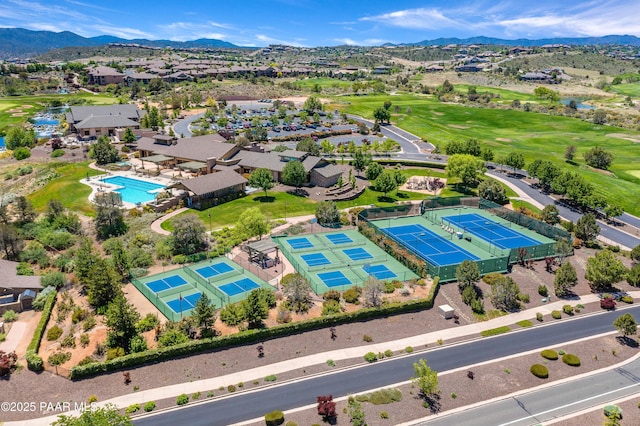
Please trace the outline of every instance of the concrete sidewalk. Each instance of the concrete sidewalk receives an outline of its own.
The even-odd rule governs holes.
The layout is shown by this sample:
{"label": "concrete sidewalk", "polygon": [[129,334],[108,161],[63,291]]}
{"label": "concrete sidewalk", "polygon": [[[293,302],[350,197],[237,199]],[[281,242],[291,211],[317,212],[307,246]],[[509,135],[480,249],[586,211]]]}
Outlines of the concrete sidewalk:
{"label": "concrete sidewalk", "polygon": [[12,324],[4,342],[0,343],[0,350],[7,352],[7,353],[15,351],[19,344],[25,332],[27,325],[25,322],[17,321]]}
{"label": "concrete sidewalk", "polygon": [[[222,376],[141,391],[113,398],[105,401],[101,401],[99,405],[110,403],[123,408],[135,403],[143,404],[149,401],[156,401],[168,398],[175,398],[181,394],[203,393],[230,385],[236,385],[240,382],[249,382],[271,375],[276,375],[295,370],[301,370],[313,365],[323,364],[330,359],[336,361],[361,358],[368,352],[383,352],[387,350],[399,351],[411,346],[416,348],[435,343],[439,340],[448,341],[464,337],[473,338],[479,337],[479,333],[485,330],[512,325],[519,321],[535,319],[536,313],[549,314],[554,310],[562,310],[562,306],[568,303],[564,300],[558,300],[549,304],[499,317],[488,321],[444,329],[424,334],[392,341],[357,347],[347,348],[324,352],[279,362]],[[6,422],[4,426],[33,425],[47,425],[56,420],[57,415],[23,422]],[[572,301],[573,306],[578,303],[584,304],[597,302],[601,299],[596,295],[591,294]],[[640,291],[630,292],[633,298],[640,298]]]}

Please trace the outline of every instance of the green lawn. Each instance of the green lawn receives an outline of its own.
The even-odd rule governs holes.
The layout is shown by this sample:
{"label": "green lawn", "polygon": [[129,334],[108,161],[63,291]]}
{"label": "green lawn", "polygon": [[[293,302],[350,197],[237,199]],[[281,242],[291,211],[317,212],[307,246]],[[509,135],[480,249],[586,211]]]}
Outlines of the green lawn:
{"label": "green lawn", "polygon": [[[579,173],[595,186],[597,193],[603,196],[611,203],[618,203],[627,211],[636,215],[640,214],[640,206],[633,195],[638,193],[640,180],[633,172],[640,170],[640,144],[614,136],[623,134],[640,140],[640,132],[607,126],[600,126],[574,118],[526,112],[519,110],[505,110],[486,108],[477,108],[454,104],[441,103],[432,96],[403,95],[399,96],[374,95],[355,97],[341,97],[340,101],[348,101],[336,106],[346,112],[372,118],[373,110],[389,100],[403,111],[411,106],[412,115],[392,115],[392,123],[442,147],[452,140],[478,139],[483,145],[490,146],[498,157],[514,150],[523,153],[527,162],[537,159],[549,160],[565,168],[571,168]],[[594,146],[600,146],[611,152],[614,158],[610,174],[591,169],[583,162],[582,155]],[[568,165],[564,160],[564,150],[570,144],[577,146],[576,165]]]}
{"label": "green lawn", "polygon": [[293,82],[302,89],[310,90],[317,84],[322,88],[332,88],[349,89],[353,86],[353,82],[340,80],[326,77],[320,78],[312,78],[297,80]]}
{"label": "green lawn", "polygon": [[640,97],[640,83],[636,82],[637,83],[627,83],[616,85],[611,85],[611,91],[625,96],[629,96],[633,98],[637,98]]}
{"label": "green lawn", "polygon": [[79,182],[81,179],[86,177],[87,173],[96,174],[96,171],[89,168],[87,162],[73,164],[65,163],[52,163],[47,166],[51,168],[59,175],[41,188],[28,196],[28,198],[33,204],[36,209],[41,212],[45,210],[49,199],[57,199],[61,201],[65,207],[73,211],[78,211],[84,214],[92,216],[94,213],[92,206],[88,199],[92,189],[88,186]]}

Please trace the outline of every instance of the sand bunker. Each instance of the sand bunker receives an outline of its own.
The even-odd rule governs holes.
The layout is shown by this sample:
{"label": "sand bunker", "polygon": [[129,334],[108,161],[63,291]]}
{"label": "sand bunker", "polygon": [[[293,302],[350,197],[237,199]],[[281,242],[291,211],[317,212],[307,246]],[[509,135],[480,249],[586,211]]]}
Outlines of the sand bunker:
{"label": "sand bunker", "polygon": [[459,129],[468,129],[471,127],[469,126],[455,125],[451,124],[447,126],[450,126],[448,127]]}
{"label": "sand bunker", "polygon": [[630,141],[634,143],[640,143],[640,138],[630,135],[619,133],[613,133],[605,135],[608,137],[616,138],[625,140]]}
{"label": "sand bunker", "polygon": [[496,138],[496,141],[505,142],[513,142],[513,140],[508,138]]}

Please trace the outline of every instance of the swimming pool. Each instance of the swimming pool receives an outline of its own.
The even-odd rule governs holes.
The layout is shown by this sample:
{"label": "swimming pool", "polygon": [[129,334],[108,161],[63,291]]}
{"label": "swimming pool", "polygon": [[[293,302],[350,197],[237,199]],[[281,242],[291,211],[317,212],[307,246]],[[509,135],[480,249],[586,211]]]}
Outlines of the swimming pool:
{"label": "swimming pool", "polygon": [[115,190],[115,192],[121,193],[122,201],[134,204],[141,203],[145,203],[154,200],[156,195],[165,186],[159,184],[121,176],[115,176],[102,179],[103,182],[121,187],[121,188]]}

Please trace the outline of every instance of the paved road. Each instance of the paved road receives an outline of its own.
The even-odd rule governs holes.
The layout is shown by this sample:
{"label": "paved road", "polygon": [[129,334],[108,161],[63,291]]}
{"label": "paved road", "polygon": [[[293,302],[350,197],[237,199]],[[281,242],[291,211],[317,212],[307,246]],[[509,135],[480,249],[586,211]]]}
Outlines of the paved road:
{"label": "paved road", "polygon": [[[618,311],[577,318],[489,338],[481,339],[458,345],[439,348],[424,353],[390,359],[352,369],[283,384],[258,391],[243,393],[193,406],[189,406],[176,410],[136,419],[134,423],[140,426],[172,426],[176,424],[203,425],[226,425],[261,417],[266,413],[275,410],[287,410],[315,403],[317,395],[328,394],[340,397],[364,392],[371,389],[387,386],[408,380],[413,371],[412,365],[420,358],[425,358],[435,371],[446,371],[530,350],[557,345],[569,341],[614,330],[611,322],[622,313]],[[640,315],[640,306],[623,310],[636,316]]]}
{"label": "paved road", "polygon": [[[397,141],[400,145],[402,149],[401,158],[420,160],[426,160],[426,156],[420,152],[420,149],[413,143],[422,139],[408,132],[393,125],[389,124],[380,127],[381,133],[386,137]],[[347,117],[356,121],[361,122],[366,124],[368,128],[373,128],[374,122],[359,116],[347,114]],[[429,143],[426,143],[429,149],[436,148]]]}
{"label": "paved road", "polygon": [[474,426],[479,424],[478,419],[482,419],[482,424],[523,426],[536,425],[598,405],[605,405],[613,401],[638,393],[640,389],[640,358],[621,367],[559,384],[551,388],[546,388],[484,404],[478,407],[450,414],[445,413],[426,420],[412,423],[416,426],[433,426],[441,425]]}
{"label": "paved road", "polygon": [[189,129],[189,125],[193,122],[204,116],[204,112],[199,114],[191,115],[184,118],[184,119],[177,122],[173,125],[174,133],[179,137],[183,134],[185,138],[189,138],[192,136],[192,132]]}

